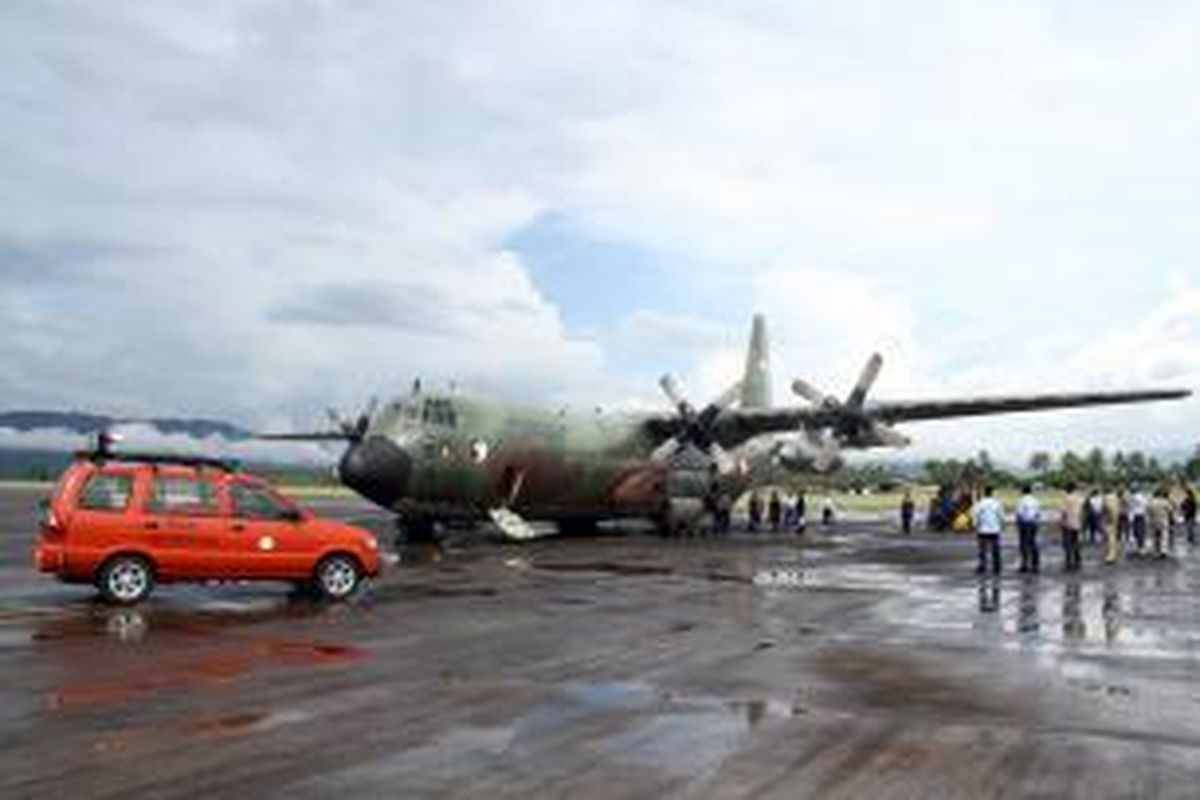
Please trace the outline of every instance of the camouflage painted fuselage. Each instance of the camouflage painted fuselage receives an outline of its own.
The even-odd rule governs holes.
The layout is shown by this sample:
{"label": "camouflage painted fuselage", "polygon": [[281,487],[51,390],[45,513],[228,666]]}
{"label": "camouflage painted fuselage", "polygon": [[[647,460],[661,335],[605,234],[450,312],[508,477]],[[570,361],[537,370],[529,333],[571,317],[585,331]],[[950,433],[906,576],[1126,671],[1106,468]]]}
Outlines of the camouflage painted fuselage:
{"label": "camouflage painted fuselage", "polygon": [[627,414],[556,412],[512,406],[477,397],[415,396],[390,403],[373,420],[366,437],[385,437],[410,456],[412,466],[403,495],[391,505],[399,512],[443,517],[481,517],[488,509],[504,506],[530,518],[545,519],[614,517],[657,513],[664,501],[665,470],[648,458],[656,443],[639,416]]}

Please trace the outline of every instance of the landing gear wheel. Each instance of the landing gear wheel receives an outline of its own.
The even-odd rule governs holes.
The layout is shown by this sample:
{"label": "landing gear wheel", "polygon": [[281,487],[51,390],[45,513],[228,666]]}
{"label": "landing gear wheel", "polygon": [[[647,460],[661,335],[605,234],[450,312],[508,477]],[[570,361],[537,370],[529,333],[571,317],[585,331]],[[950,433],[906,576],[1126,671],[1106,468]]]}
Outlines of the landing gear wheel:
{"label": "landing gear wheel", "polygon": [[353,594],[358,587],[362,576],[361,570],[356,560],[348,555],[335,554],[324,558],[317,566],[314,573],[314,583],[321,596],[326,599],[336,601],[344,600]]}
{"label": "landing gear wheel", "polygon": [[406,545],[415,544],[437,544],[436,527],[435,522],[431,517],[397,517],[396,522],[397,532],[394,545],[399,549]]}
{"label": "landing gear wheel", "polygon": [[134,605],[149,596],[155,586],[154,573],[150,564],[143,557],[131,556],[116,556],[105,563],[98,574],[97,585],[105,601],[115,605]]}
{"label": "landing gear wheel", "polygon": [[661,536],[668,537],[688,538],[711,530],[711,522],[702,501],[692,498],[671,498],[656,519],[656,526]]}
{"label": "landing gear wheel", "polygon": [[561,520],[558,524],[558,529],[560,534],[566,536],[593,537],[597,535],[599,530],[597,519],[589,517],[571,517]]}

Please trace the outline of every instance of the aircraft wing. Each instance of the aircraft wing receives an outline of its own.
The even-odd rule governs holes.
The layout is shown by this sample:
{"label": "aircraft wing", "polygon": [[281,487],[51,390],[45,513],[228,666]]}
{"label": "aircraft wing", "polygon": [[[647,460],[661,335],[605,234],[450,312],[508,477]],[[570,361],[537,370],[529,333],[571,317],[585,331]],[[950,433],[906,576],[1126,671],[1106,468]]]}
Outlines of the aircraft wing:
{"label": "aircraft wing", "polygon": [[1142,391],[1072,393],[957,398],[953,399],[880,402],[864,409],[868,417],[888,423],[926,420],[1106,405],[1113,405],[1184,399],[1191,395],[1189,390],[1146,390]]}
{"label": "aircraft wing", "polygon": [[349,436],[345,432],[335,431],[320,431],[316,432],[288,433],[263,433],[255,434],[253,438],[258,440],[271,441],[316,442],[330,441],[345,442],[349,440]]}
{"label": "aircraft wing", "polygon": [[962,398],[903,401],[887,401],[868,404],[859,412],[838,408],[810,407],[727,410],[716,421],[716,439],[724,446],[735,446],[755,436],[793,431],[803,428],[815,430],[837,428],[848,424],[875,422],[893,423],[1106,405],[1114,405],[1183,399],[1192,395],[1190,390],[1168,389],[1158,390],[966,397]]}

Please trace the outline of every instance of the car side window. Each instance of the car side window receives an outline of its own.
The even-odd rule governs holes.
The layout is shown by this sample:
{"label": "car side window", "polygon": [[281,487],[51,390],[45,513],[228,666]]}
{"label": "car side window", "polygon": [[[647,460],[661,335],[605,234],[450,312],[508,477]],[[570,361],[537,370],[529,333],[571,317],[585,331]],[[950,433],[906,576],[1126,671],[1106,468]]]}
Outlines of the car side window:
{"label": "car side window", "polygon": [[155,476],[152,482],[150,496],[146,505],[147,510],[155,512],[208,515],[218,513],[218,506],[212,481],[193,477]]}
{"label": "car side window", "polygon": [[90,477],[81,494],[78,505],[81,509],[107,511],[123,511],[128,505],[132,493],[133,477],[128,474],[111,474],[97,473]]}
{"label": "car side window", "polygon": [[231,497],[234,515],[243,518],[271,520],[286,519],[293,509],[284,503],[271,492],[261,487],[243,483],[232,483],[231,488]]}

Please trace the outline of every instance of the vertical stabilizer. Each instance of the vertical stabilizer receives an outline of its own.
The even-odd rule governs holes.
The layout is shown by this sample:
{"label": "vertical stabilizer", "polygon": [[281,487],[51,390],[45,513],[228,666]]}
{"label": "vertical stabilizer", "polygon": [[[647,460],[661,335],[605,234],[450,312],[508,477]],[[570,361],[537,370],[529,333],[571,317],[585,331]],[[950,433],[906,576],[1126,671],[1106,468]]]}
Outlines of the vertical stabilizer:
{"label": "vertical stabilizer", "polygon": [[769,407],[772,401],[771,394],[770,364],[769,347],[765,316],[757,313],[754,317],[742,385],[741,408],[762,408]]}

